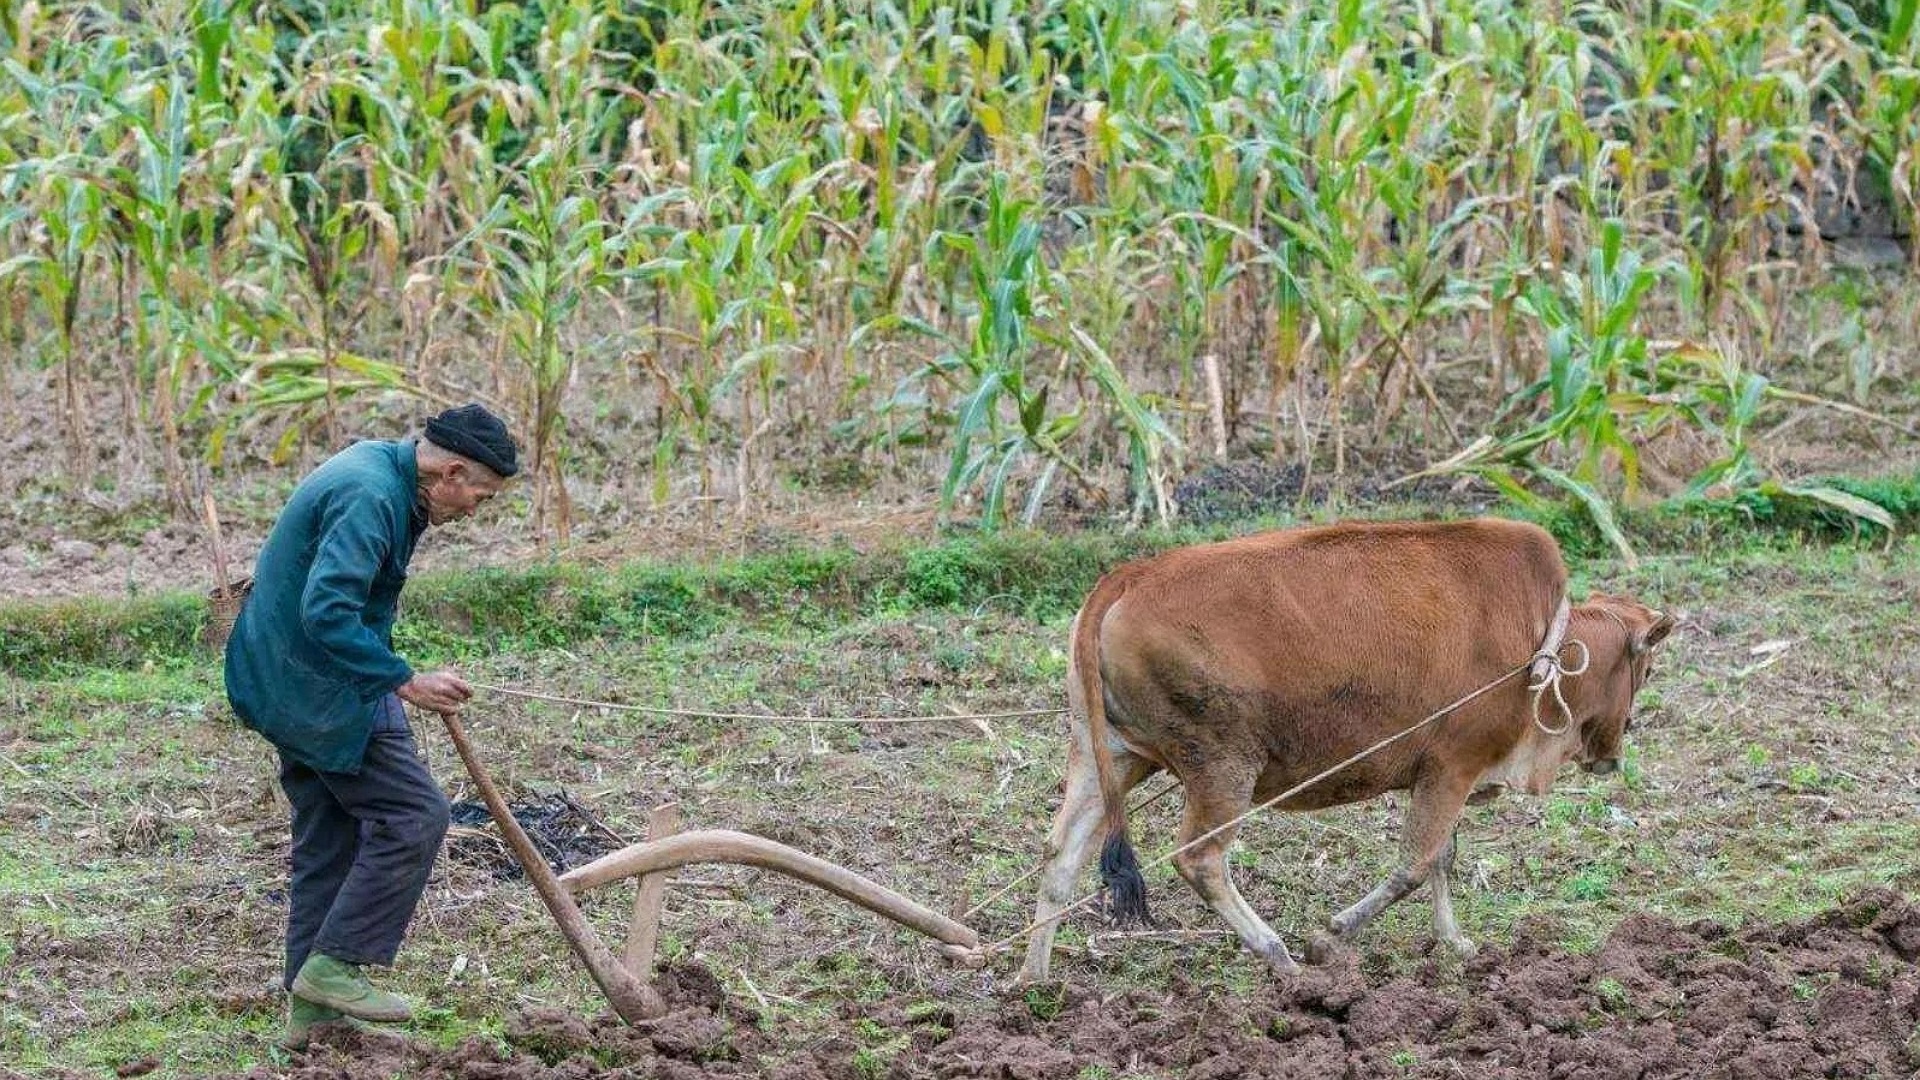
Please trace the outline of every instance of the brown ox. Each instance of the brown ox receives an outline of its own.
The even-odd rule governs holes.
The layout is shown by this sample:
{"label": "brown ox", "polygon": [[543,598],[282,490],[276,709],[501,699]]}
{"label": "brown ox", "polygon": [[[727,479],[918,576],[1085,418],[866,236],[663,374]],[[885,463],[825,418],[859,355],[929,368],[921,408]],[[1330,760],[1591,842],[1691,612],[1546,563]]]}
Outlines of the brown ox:
{"label": "brown ox", "polygon": [[[1537,527],[1498,519],[1451,523],[1346,524],[1288,530],[1179,550],[1119,567],[1100,580],[1073,623],[1068,683],[1072,718],[1064,801],[1054,823],[1022,980],[1046,979],[1056,915],[1067,902],[1101,821],[1106,827],[1100,867],[1117,917],[1145,920],[1144,887],[1126,832],[1125,794],[1159,769],[1170,770],[1184,785],[1183,845],[1497,679],[1510,676],[1477,699],[1279,803],[1287,810],[1314,810],[1410,788],[1402,864],[1366,897],[1331,919],[1331,934],[1344,940],[1422,883],[1431,882],[1436,937],[1464,955],[1474,950],[1455,924],[1449,892],[1454,830],[1464,805],[1514,787],[1541,794],[1569,759],[1596,773],[1613,770],[1636,693],[1648,675],[1651,650],[1671,631],[1673,620],[1632,600],[1601,596],[1574,608],[1565,636],[1591,651],[1585,672],[1562,680],[1570,725],[1548,694],[1535,723],[1525,666],[1545,642],[1566,595],[1566,572],[1554,539]],[[1225,855],[1236,831],[1229,827],[1175,857],[1176,870],[1277,974],[1297,969],[1280,937],[1245,903],[1226,871]],[[1560,650],[1569,669],[1580,666],[1577,647]]]}

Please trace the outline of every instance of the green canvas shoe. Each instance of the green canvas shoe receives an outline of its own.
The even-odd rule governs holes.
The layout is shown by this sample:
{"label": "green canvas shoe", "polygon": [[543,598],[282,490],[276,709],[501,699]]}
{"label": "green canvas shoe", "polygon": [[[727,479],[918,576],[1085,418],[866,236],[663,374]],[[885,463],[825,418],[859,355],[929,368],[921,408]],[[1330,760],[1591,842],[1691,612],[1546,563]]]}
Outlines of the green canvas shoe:
{"label": "green canvas shoe", "polygon": [[294,979],[291,993],[307,1002],[337,1010],[347,1016],[374,1022],[406,1022],[412,1018],[412,1009],[403,997],[376,989],[370,984],[359,965],[347,963],[315,952],[305,962]]}
{"label": "green canvas shoe", "polygon": [[336,1024],[360,1028],[367,1026],[361,1021],[347,1016],[338,1010],[306,1000],[289,994],[286,1027],[278,1045],[288,1050],[305,1050],[309,1045],[313,1029],[328,1024]]}

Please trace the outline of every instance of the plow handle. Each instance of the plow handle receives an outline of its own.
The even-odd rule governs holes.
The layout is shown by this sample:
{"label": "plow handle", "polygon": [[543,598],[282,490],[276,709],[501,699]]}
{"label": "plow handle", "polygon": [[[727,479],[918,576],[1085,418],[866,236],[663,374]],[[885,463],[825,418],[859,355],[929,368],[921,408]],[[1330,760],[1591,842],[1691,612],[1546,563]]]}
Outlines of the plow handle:
{"label": "plow handle", "polygon": [[665,1002],[655,990],[625,966],[603,944],[586,921],[570,893],[561,887],[554,873],[511,812],[475,752],[455,713],[441,713],[447,732],[490,813],[539,896],[556,921],[565,938],[620,1017],[630,1024],[661,1017],[666,1011]]}

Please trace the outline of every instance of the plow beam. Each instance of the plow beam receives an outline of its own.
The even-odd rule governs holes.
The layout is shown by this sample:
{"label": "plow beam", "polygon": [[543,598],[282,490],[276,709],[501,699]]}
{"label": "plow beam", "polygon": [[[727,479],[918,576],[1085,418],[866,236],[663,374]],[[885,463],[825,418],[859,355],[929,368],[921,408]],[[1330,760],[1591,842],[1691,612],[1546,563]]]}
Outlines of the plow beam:
{"label": "plow beam", "polygon": [[969,949],[980,945],[976,931],[841,866],[759,836],[728,830],[700,830],[673,835],[621,849],[560,875],[559,885],[575,894],[624,878],[658,873],[696,864],[729,863],[771,870],[805,882],[940,942]]}

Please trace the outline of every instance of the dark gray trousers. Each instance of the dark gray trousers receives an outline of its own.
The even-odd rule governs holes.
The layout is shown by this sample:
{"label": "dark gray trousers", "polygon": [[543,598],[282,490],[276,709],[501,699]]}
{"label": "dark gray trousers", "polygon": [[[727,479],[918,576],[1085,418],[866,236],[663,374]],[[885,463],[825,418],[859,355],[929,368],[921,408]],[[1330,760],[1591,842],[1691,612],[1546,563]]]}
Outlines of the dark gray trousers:
{"label": "dark gray trousers", "polygon": [[391,694],[383,702],[359,774],[324,772],[300,763],[281,750],[280,781],[292,807],[292,838],[285,976],[287,988],[310,953],[316,951],[342,961],[386,965],[392,962],[423,890],[449,823],[449,802],[420,758],[400,700]]}

